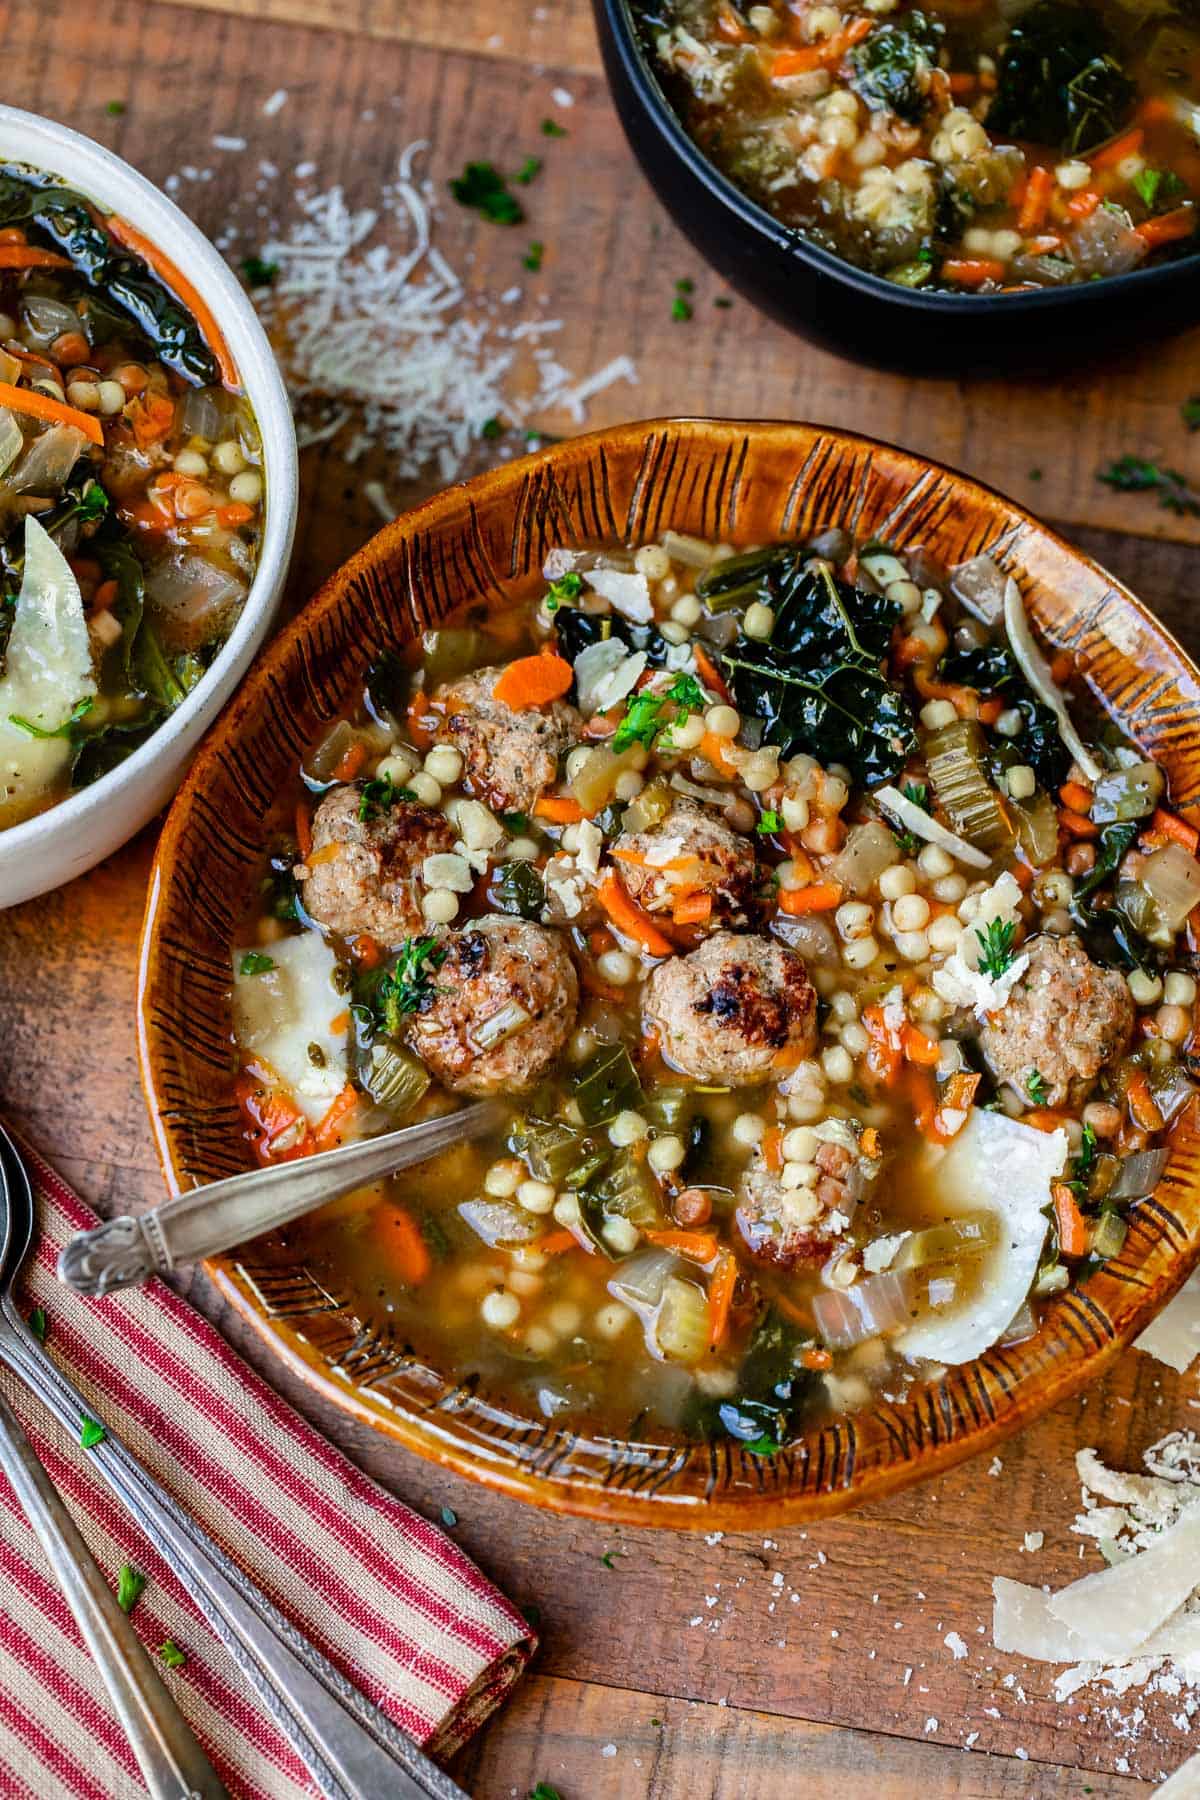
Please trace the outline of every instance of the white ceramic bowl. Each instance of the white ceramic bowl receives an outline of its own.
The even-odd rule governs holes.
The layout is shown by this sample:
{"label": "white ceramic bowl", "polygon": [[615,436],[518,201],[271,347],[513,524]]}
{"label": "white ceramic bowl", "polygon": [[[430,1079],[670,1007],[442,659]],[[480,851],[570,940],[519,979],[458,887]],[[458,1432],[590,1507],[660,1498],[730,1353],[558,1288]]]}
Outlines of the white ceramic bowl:
{"label": "white ceramic bowl", "polygon": [[0,104],[0,163],[24,163],[59,176],[100,206],[123,217],[164,250],[207,301],[227,340],[261,433],[266,494],[264,530],[256,573],[236,626],[204,678],[150,739],[111,773],[26,822],[0,832],[0,906],[10,906],[47,891],[79,875],[123,844],[164,806],[176,790],[198,742],[240,680],[269,630],[285,579],[295,525],[298,494],[297,445],[288,398],[267,338],[247,297],[231,270],[193,222],[142,175],[107,149],[49,119]]}

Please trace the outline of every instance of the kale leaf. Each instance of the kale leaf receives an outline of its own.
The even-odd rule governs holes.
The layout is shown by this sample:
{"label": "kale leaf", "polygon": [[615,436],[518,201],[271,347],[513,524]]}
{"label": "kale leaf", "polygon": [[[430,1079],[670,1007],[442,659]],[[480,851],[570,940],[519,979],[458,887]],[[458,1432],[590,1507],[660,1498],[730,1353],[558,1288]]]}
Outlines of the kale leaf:
{"label": "kale leaf", "polygon": [[1035,696],[1006,643],[993,641],[977,649],[954,651],[943,658],[938,669],[938,680],[949,684],[970,686],[985,694],[1002,696],[1007,707],[1021,712],[1025,725],[1019,737],[1012,741],[1013,759],[1033,768],[1040,785],[1052,793],[1065,781],[1070,764],[1070,754],[1063,745],[1054,712]]}
{"label": "kale leaf", "polygon": [[1043,0],[1012,24],[997,70],[997,90],[987,117],[989,132],[1056,146],[1061,152],[1077,155],[1116,134],[1130,114],[1137,89],[1115,56],[1113,40],[1095,8],[1069,0]]}
{"label": "kale leaf", "polygon": [[739,1371],[735,1398],[696,1398],[683,1424],[689,1435],[710,1439],[730,1436],[754,1455],[772,1456],[800,1432],[819,1385],[819,1376],[801,1365],[798,1354],[813,1341],[773,1307],[768,1307],[757,1323]]}
{"label": "kale leaf", "polygon": [[608,637],[617,638],[631,651],[644,651],[650,668],[665,668],[672,647],[653,625],[638,625],[614,613],[591,613],[561,604],[553,614],[557,652],[572,664],[581,652],[590,645]]}
{"label": "kale leaf", "polygon": [[872,32],[850,55],[851,84],[869,107],[889,110],[910,124],[920,123],[929,101],[931,71],[936,67],[945,31],[942,22],[914,9],[901,24],[884,23]]}
{"label": "kale leaf", "polygon": [[849,768],[856,782],[872,787],[897,777],[916,744],[915,724],[907,698],[888,681],[881,668],[900,609],[896,603],[838,581],[826,567],[804,568],[802,551],[789,547],[760,555],[754,577],[743,585],[751,598],[762,598],[776,613],[771,641],[741,639],[723,657],[740,711],[763,721],[765,741],[778,745],[784,757],[803,751]]}

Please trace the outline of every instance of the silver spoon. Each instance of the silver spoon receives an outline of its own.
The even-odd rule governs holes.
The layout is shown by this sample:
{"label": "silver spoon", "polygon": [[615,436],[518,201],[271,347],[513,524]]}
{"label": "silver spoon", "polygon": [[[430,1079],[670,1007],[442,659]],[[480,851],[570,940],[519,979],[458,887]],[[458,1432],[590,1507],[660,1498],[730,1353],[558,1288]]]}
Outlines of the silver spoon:
{"label": "silver spoon", "polygon": [[[312,1645],[149,1473],[109,1428],[104,1440],[87,1451],[99,1473],[180,1579],[287,1741],[302,1760],[326,1800],[467,1800],[463,1792]],[[93,1412],[25,1324],[11,1290],[34,1234],[34,1196],[25,1164],[8,1133],[0,1128],[0,1356],[76,1439]]]}
{"label": "silver spoon", "polygon": [[59,1254],[58,1277],[79,1292],[95,1297],[223,1252],[294,1220],[325,1203],[384,1176],[426,1160],[456,1143],[472,1140],[497,1128],[507,1116],[504,1106],[489,1100],[401,1129],[294,1161],[251,1171],[189,1190],[137,1216],[119,1216],[71,1239]]}

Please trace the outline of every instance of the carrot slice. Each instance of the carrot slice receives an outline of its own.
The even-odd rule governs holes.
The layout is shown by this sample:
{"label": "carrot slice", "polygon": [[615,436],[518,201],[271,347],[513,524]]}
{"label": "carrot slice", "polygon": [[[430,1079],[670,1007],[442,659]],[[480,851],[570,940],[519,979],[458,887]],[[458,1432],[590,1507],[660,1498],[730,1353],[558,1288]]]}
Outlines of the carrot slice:
{"label": "carrot slice", "polygon": [[1063,806],[1085,816],[1089,815],[1093,797],[1092,790],[1081,783],[1069,780],[1060,787],[1059,796]]}
{"label": "carrot slice", "polygon": [[673,920],[675,924],[684,925],[704,922],[710,918],[713,908],[712,894],[698,891],[681,897],[674,905]]}
{"label": "carrot slice", "polygon": [[335,1147],[340,1141],[342,1128],[357,1104],[357,1094],[353,1084],[347,1083],[323,1115],[313,1130],[313,1142],[316,1149],[322,1151]]}
{"label": "carrot slice", "polygon": [[349,745],[334,769],[333,774],[334,780],[340,782],[349,782],[354,780],[363,767],[367,759],[367,748],[361,740],[356,740]]}
{"label": "carrot slice", "polygon": [[142,259],[190,312],[216,360],[224,384],[233,390],[240,386],[237,368],[210,307],[193,285],[150,239],[126,221],[114,214],[105,219],[106,228],[117,243]]}
{"label": "carrot slice", "polygon": [[715,1233],[670,1229],[645,1232],[646,1239],[660,1247],[702,1264],[708,1264],[718,1256],[721,1247]]}
{"label": "carrot slice", "polygon": [[432,1257],[417,1222],[407,1210],[393,1203],[377,1212],[371,1223],[369,1234],[399,1280],[406,1286],[418,1286],[428,1277],[432,1268]]}
{"label": "carrot slice", "polygon": [[584,1247],[571,1231],[564,1229],[546,1234],[536,1240],[536,1248],[540,1253],[554,1255],[563,1253],[570,1250]]}
{"label": "carrot slice", "polygon": [[948,258],[941,264],[941,274],[943,278],[965,287],[978,287],[989,281],[998,282],[1003,281],[1006,271],[1006,265],[997,259],[985,258]]}
{"label": "carrot slice", "polygon": [[1150,1089],[1148,1079],[1144,1071],[1139,1069],[1130,1076],[1126,1088],[1126,1102],[1130,1116],[1136,1126],[1145,1131],[1156,1131],[1161,1129],[1164,1122],[1160,1109]]}
{"label": "carrot slice", "polygon": [[1074,195],[1067,203],[1067,211],[1074,219],[1083,220],[1090,216],[1101,205],[1101,195],[1094,190],[1085,190]]}
{"label": "carrot slice", "polygon": [[0,268],[16,270],[30,268],[68,268],[72,266],[68,258],[56,252],[22,244],[2,244],[0,248]]}
{"label": "carrot slice", "polygon": [[720,736],[711,731],[706,731],[698,746],[699,754],[711,763],[721,774],[732,777],[738,773],[738,765],[730,753],[731,740]]}
{"label": "carrot slice", "polygon": [[811,883],[805,887],[781,890],[779,896],[779,909],[789,916],[798,916],[808,913],[833,910],[840,904],[843,890],[838,883]]}
{"label": "carrot slice", "polygon": [[632,900],[614,872],[609,871],[599,885],[596,897],[618,931],[638,944],[649,955],[657,957],[674,955],[675,946],[655,925],[646,912]]}
{"label": "carrot slice", "polygon": [[311,852],[313,845],[310,814],[304,802],[300,800],[295,809],[295,829],[300,857],[303,862]]}
{"label": "carrot slice", "polygon": [[493,698],[515,709],[547,705],[565,695],[571,687],[574,677],[572,665],[553,651],[544,650],[539,654],[518,659],[505,668],[493,687]]}
{"label": "carrot slice", "polygon": [[1062,829],[1071,837],[1077,839],[1090,839],[1099,836],[1099,828],[1091,819],[1068,808],[1064,808],[1059,810],[1059,822]]}
{"label": "carrot slice", "polygon": [[738,1271],[735,1256],[726,1248],[720,1254],[717,1266],[710,1281],[708,1296],[708,1313],[709,1317],[708,1348],[714,1351],[719,1348],[727,1335],[733,1296],[736,1285]]}
{"label": "carrot slice", "polygon": [[104,442],[103,430],[99,419],[32,389],[21,388],[5,382],[0,382],[0,405],[18,413],[56,423],[68,424],[83,432],[92,443],[102,447]]}
{"label": "carrot slice", "polygon": [[1200,832],[1177,815],[1159,807],[1151,817],[1151,829],[1178,844],[1194,855],[1200,842]]}
{"label": "carrot slice", "polygon": [[1089,1236],[1087,1226],[1072,1189],[1064,1182],[1054,1182],[1051,1191],[1057,1225],[1060,1251],[1064,1256],[1077,1257],[1084,1255],[1087,1250]]}
{"label": "carrot slice", "polygon": [[765,1166],[772,1172],[777,1172],[782,1169],[784,1160],[782,1148],[783,1132],[780,1127],[769,1127],[761,1141],[761,1149]]}
{"label": "carrot slice", "polygon": [[938,1042],[927,1035],[911,1024],[907,1024],[902,1028],[901,1039],[904,1055],[909,1062],[924,1068],[935,1067],[939,1059],[940,1049]]}
{"label": "carrot slice", "polygon": [[579,802],[570,796],[542,795],[535,803],[533,809],[534,816],[554,823],[568,824],[580,822],[585,816]]}
{"label": "carrot slice", "polygon": [[1017,230],[1028,237],[1045,221],[1055,183],[1052,172],[1049,168],[1039,165],[1031,169],[1017,221]]}

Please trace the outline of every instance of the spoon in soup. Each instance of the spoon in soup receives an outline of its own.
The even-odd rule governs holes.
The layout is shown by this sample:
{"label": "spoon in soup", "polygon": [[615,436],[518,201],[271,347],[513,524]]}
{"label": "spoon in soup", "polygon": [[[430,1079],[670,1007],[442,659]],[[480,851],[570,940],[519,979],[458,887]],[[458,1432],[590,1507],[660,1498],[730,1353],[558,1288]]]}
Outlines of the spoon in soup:
{"label": "spoon in soup", "polygon": [[121,1215],[71,1239],[59,1254],[58,1277],[77,1291],[95,1297],[171,1272],[176,1266],[212,1257],[289,1223],[324,1204],[383,1177],[422,1162],[455,1145],[474,1140],[500,1127],[507,1115],[504,1105],[488,1100],[393,1131],[294,1161],[254,1170],[194,1188],[136,1216]]}

